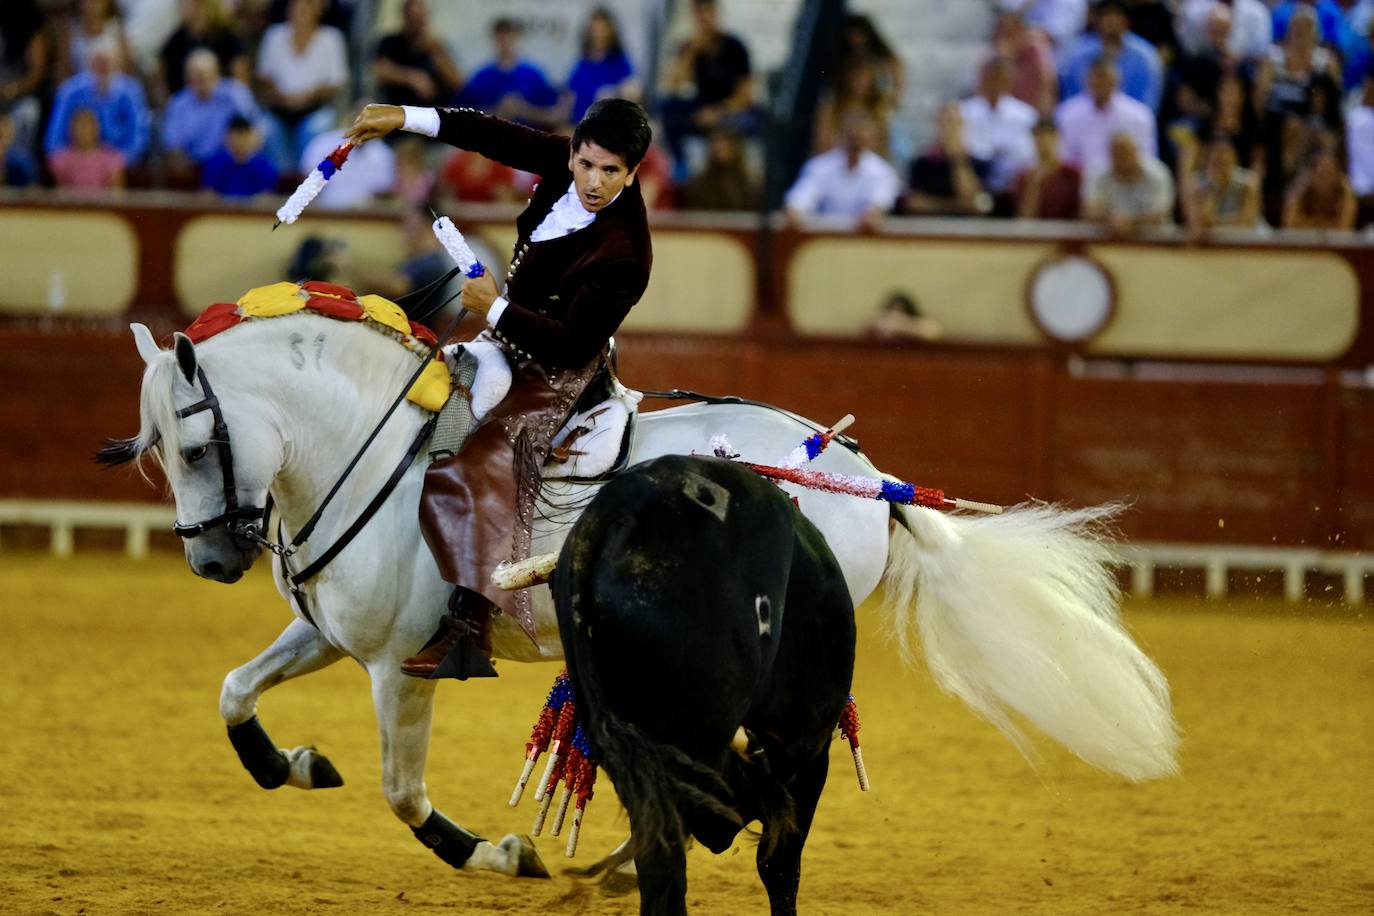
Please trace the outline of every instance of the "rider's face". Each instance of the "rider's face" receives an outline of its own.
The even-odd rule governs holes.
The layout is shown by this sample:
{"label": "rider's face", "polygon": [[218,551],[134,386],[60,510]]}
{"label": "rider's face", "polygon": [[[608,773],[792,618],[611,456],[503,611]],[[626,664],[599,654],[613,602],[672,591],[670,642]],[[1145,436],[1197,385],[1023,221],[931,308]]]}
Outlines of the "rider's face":
{"label": "rider's face", "polygon": [[587,212],[595,213],[612,200],[626,186],[633,183],[638,167],[628,170],[623,157],[607,150],[590,140],[584,140],[579,148],[571,152],[569,165],[573,175],[579,201]]}

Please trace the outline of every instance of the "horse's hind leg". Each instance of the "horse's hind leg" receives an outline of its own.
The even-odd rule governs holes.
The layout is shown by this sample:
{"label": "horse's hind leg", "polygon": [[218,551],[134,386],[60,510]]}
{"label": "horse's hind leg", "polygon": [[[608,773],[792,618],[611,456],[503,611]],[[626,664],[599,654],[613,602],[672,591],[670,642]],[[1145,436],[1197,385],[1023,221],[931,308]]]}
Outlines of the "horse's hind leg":
{"label": "horse's hind leg", "polygon": [[799,884],[802,853],[818,802],[828,774],[829,758],[828,748],[823,748],[811,761],[803,765],[788,786],[794,802],[796,830],[783,833],[774,844],[770,835],[773,828],[766,823],[763,839],[758,848],[757,861],[759,875],[769,894],[771,916],[795,916]]}
{"label": "horse's hind leg", "polygon": [[429,802],[424,777],[433,711],[434,681],[402,676],[393,658],[386,657],[369,668],[373,684],[373,696],[381,738],[383,791],[395,816],[412,828],[414,835],[443,861],[456,868],[496,871],[511,876],[550,877],[530,839],[509,834],[499,845],[491,843],[446,818]]}
{"label": "horse's hind leg", "polygon": [[270,646],[254,659],[225,676],[220,697],[220,712],[228,727],[229,737],[243,764],[260,786],[270,789],[286,784],[301,788],[323,788],[341,786],[343,781],[330,762],[313,748],[299,747],[287,752],[273,743],[257,719],[255,706],[262,693],[279,683],[326,667],[342,657],[342,653],[327,642],[314,627],[299,620],[293,620]]}

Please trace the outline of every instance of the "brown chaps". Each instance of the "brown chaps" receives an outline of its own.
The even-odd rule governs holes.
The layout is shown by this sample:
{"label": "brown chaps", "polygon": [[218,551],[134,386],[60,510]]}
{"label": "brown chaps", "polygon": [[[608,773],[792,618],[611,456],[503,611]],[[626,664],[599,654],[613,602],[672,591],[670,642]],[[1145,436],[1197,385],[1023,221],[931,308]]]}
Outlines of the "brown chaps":
{"label": "brown chaps", "polygon": [[432,464],[425,475],[420,508],[421,529],[446,582],[473,590],[516,619],[532,639],[536,636],[529,590],[507,591],[491,585],[491,574],[502,561],[519,561],[529,557],[534,506],[539,492],[541,467],[551,451],[552,441],[602,362],[599,357],[581,370],[545,369],[530,359],[515,363],[509,395],[490,413],[459,454]]}

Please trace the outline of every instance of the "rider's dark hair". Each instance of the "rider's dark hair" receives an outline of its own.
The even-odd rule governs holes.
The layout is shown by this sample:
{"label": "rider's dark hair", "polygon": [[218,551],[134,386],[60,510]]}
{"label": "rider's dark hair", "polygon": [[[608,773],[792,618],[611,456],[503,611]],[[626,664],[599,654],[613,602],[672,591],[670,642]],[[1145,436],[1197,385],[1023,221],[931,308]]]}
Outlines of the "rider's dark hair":
{"label": "rider's dark hair", "polygon": [[638,166],[643,159],[652,140],[652,132],[645,110],[637,103],[626,99],[612,98],[597,101],[591,105],[573,133],[570,147],[576,152],[585,142],[590,141],[623,158],[627,168],[631,170]]}

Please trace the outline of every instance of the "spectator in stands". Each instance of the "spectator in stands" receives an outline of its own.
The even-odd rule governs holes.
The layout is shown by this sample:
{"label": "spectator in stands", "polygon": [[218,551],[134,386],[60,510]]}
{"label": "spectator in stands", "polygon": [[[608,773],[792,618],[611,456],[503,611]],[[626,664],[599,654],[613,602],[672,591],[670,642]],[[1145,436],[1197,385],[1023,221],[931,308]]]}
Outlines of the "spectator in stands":
{"label": "spectator in stands", "polygon": [[885,156],[891,155],[890,122],[892,113],[878,84],[877,74],[871,61],[854,58],[843,62],[834,82],[817,105],[814,128],[813,153],[819,153],[833,148],[840,143],[841,125],[850,113],[860,113],[870,118],[876,126],[876,151]]}
{"label": "spectator in stands", "polygon": [[1059,99],[1058,77],[1053,49],[1046,35],[1040,30],[1027,27],[1023,14],[1015,11],[1004,11],[999,15],[993,38],[993,53],[1010,59],[1012,68],[1010,92],[1013,96],[1031,106],[1042,116],[1052,112]]}
{"label": "spectator in stands", "polygon": [[495,21],[490,32],[495,59],[475,72],[460,95],[459,103],[511,120],[543,127],[552,127],[559,119],[557,111],[558,94],[541,68],[535,63],[519,57],[519,45],[523,29],[515,20],[503,17]]}
{"label": "spectator in stands", "polygon": [[1321,43],[1336,46],[1340,41],[1344,24],[1344,10],[1336,0],[1284,0],[1273,7],[1272,17],[1274,41],[1281,42],[1285,38],[1292,21],[1299,13],[1309,12],[1315,17]]}
{"label": "spectator in stands", "polygon": [[1039,118],[1034,108],[1009,94],[1011,82],[1011,63],[1006,57],[994,57],[982,69],[977,94],[963,101],[960,106],[967,145],[973,157],[991,162],[991,170],[986,179],[986,187],[995,196],[1008,194],[1013,179],[1035,160],[1035,145],[1031,135]]}
{"label": "spectator in stands", "polygon": [[1272,113],[1292,113],[1302,111],[1306,106],[1309,87],[1321,75],[1336,81],[1340,79],[1338,60],[1332,52],[1318,43],[1318,24],[1316,15],[1311,8],[1303,6],[1297,9],[1291,16],[1286,34],[1282,41],[1271,49],[1269,55],[1260,65],[1257,72],[1257,90],[1265,101],[1266,110]]}
{"label": "spectator in stands", "polygon": [[622,44],[618,23],[606,7],[596,7],[589,16],[583,31],[581,43],[581,55],[568,76],[566,89],[570,97],[570,108],[566,116],[567,122],[575,125],[581,120],[592,103],[602,98],[618,97],[638,101],[642,94],[642,88]]}
{"label": "spectator in stands", "polygon": [[667,66],[662,112],[665,143],[674,160],[675,178],[680,181],[687,179],[688,170],[685,155],[685,142],[688,137],[704,135],[718,127],[726,127],[745,135],[754,134],[759,126],[758,114],[754,107],[752,73],[748,50],[736,36],[721,31],[716,0],[693,0],[694,30],[689,39],[680,46]]}
{"label": "spectator in stands", "polygon": [[902,100],[903,70],[900,60],[869,17],[861,14],[850,13],[845,15],[841,25],[839,50],[834,67],[835,73],[843,73],[851,63],[865,63],[873,74],[880,107],[890,113],[899,109]]}
{"label": "spectator in stands", "polygon": [[1114,61],[1120,74],[1120,87],[1125,94],[1143,103],[1152,111],[1158,111],[1163,89],[1164,71],[1158,53],[1147,41],[1129,31],[1129,23],[1123,0],[1102,0],[1094,8],[1095,32],[1078,37],[1063,53],[1060,71],[1061,91],[1066,99],[1081,91],[1093,62],[1105,56]]}
{"label": "spectator in stands", "polygon": [[1111,158],[1110,149],[1112,136],[1122,132],[1129,133],[1136,141],[1137,148],[1152,158],[1157,155],[1156,120],[1149,107],[1117,90],[1119,75],[1114,62],[1106,56],[1096,59],[1089,69],[1085,91],[1063,102],[1056,111],[1056,118],[1063,141],[1065,160],[1081,169],[1089,181],[1107,168]]}
{"label": "spectator in stands", "polygon": [[1261,225],[1259,180],[1255,173],[1239,165],[1236,149],[1227,138],[1213,140],[1205,149],[1205,161],[1198,167],[1199,146],[1185,145],[1179,157],[1179,182],[1182,193],[1183,212],[1193,236],[1199,237],[1216,228],[1254,229]]}
{"label": "spectator in stands", "polygon": [[1290,188],[1283,215],[1283,227],[1288,229],[1354,230],[1357,213],[1357,200],[1348,177],[1342,172],[1336,150],[1328,143],[1317,150],[1306,169],[1301,172]]}
{"label": "spectator in stands", "polygon": [[337,29],[319,24],[322,10],[320,0],[290,0],[287,22],[272,25],[266,30],[258,51],[256,70],[260,86],[259,96],[270,112],[273,120],[271,146],[273,158],[286,167],[293,167],[310,138],[329,127],[333,121],[332,103],[350,75],[344,37]]}
{"label": "spectator in stands", "polygon": [[513,203],[526,201],[532,191],[536,177],[485,158],[476,153],[455,149],[444,162],[440,176],[441,187],[461,202],[488,203]]}
{"label": "spectator in stands", "polygon": [[67,129],[69,143],[51,152],[47,161],[57,187],[86,191],[101,191],[123,186],[125,158],[119,151],[101,142],[100,121],[95,111],[88,108],[76,108],[70,114]]}
{"label": "spectator in stands", "polygon": [[1273,30],[1270,11],[1262,0],[1231,0],[1227,3],[1220,0],[1185,0],[1175,23],[1181,49],[1186,54],[1196,54],[1209,44],[1215,44],[1215,38],[1210,33],[1215,26],[1214,18],[1218,15],[1218,9],[1224,10],[1228,29],[1226,47],[1242,62],[1264,57],[1273,43]]}
{"label": "spectator in stands", "polygon": [[275,190],[278,178],[278,170],[270,158],[262,152],[262,138],[252,122],[240,115],[230,120],[226,133],[224,146],[203,163],[201,170],[202,187],[226,198],[246,198]]}
{"label": "spectator in stands", "polygon": [[709,139],[706,166],[679,189],[681,209],[704,211],[752,211],[757,209],[759,202],[759,183],[749,169],[739,137],[724,127],[713,132]]}
{"label": "spectator in stands", "polygon": [[1126,132],[1120,132],[1110,137],[1110,167],[1091,180],[1087,208],[1089,218],[1106,225],[1114,236],[1125,237],[1132,235],[1142,227],[1160,225],[1170,221],[1174,203],[1175,192],[1173,179],[1165,165],[1152,155],[1143,155],[1134,136]]}
{"label": "spectator in stands", "polygon": [[299,282],[310,280],[343,284],[351,267],[351,258],[346,241],[339,238],[311,235],[304,239],[298,247],[287,266],[287,276]]}
{"label": "spectator in stands", "polygon": [[73,113],[80,108],[94,111],[99,122],[98,136],[103,142],[121,153],[126,167],[141,159],[149,140],[149,115],[141,84],[133,77],[117,71],[118,47],[107,41],[94,43],[88,51],[90,68],[69,78],[59,86],[44,139],[44,148],[49,157],[59,149],[73,144],[69,129]]}
{"label": "spectator in stands", "polygon": [[229,123],[236,116],[255,120],[261,116],[256,103],[247,87],[238,81],[220,76],[218,57],[206,46],[193,51],[186,59],[185,87],[172,97],[163,113],[162,142],[168,156],[167,166],[174,182],[194,178],[200,165],[222,148]]}
{"label": "spectator in stands", "polygon": [[1204,138],[1226,139],[1236,152],[1240,167],[1262,171],[1265,164],[1261,124],[1251,100],[1251,94],[1241,73],[1233,70],[1220,76],[1210,99],[1200,101],[1201,113],[1196,120],[1181,121],[1171,125],[1169,133],[1176,147],[1181,148],[1190,142],[1194,145],[1202,144]]}
{"label": "spectator in stands", "polygon": [[1194,142],[1204,133],[1208,121],[1212,118],[1219,85],[1225,75],[1237,72],[1237,59],[1231,50],[1232,21],[1230,8],[1221,3],[1215,3],[1210,9],[1206,22],[1205,43],[1182,54],[1170,71],[1168,93],[1161,110],[1161,119],[1168,124],[1166,135],[1172,142],[1162,152],[1166,161],[1176,158],[1180,145],[1179,136],[1186,143],[1190,137]]}
{"label": "spectator in stands", "polygon": [[181,17],[177,29],[167,38],[158,55],[160,80],[164,97],[174,96],[185,86],[186,61],[192,52],[200,48],[209,48],[217,57],[220,73],[247,86],[252,76],[251,63],[242,40],[230,26],[219,0],[181,0]]}
{"label": "spectator in stands", "polygon": [[79,0],[73,15],[60,21],[61,25],[62,42],[59,47],[59,74],[65,78],[90,69],[92,49],[99,45],[115,48],[117,70],[132,71],[132,56],[119,14],[112,0]]}
{"label": "spectator in stands", "polygon": [[3,168],[3,187],[25,187],[33,184],[37,181],[38,173],[37,165],[30,154],[15,143],[16,133],[13,119],[8,112],[0,108],[0,164]]}
{"label": "spectator in stands", "polygon": [[1001,0],[1002,9],[1018,11],[1024,16],[1027,24],[1046,33],[1058,47],[1063,48],[1083,32],[1087,21],[1088,0]]}
{"label": "spectator in stands", "polygon": [[0,110],[6,110],[12,119],[14,147],[29,153],[35,150],[42,110],[42,99],[49,90],[55,52],[51,31],[36,0],[5,0],[0,5]]}
{"label": "spectator in stands", "polygon": [[388,104],[433,107],[449,104],[462,87],[461,74],[443,41],[431,27],[426,0],[406,0],[402,5],[402,25],[400,31],[383,37],[378,43],[373,61],[373,74],[381,100]]}
{"label": "spectator in stands", "polygon": [[910,294],[895,290],[885,300],[878,313],[865,329],[864,333],[867,338],[880,341],[893,341],[910,340],[933,341],[939,339],[942,333],[942,328],[937,320],[923,313],[916,301]]}
{"label": "spectator in stands", "polygon": [[1079,169],[1063,161],[1060,154],[1060,137],[1054,121],[1046,117],[1038,123],[1034,132],[1036,162],[1018,176],[1013,187],[1013,195],[1017,216],[1024,218],[1067,220],[1077,220],[1081,213],[1081,199],[1082,175]]}
{"label": "spectator in stands", "polygon": [[426,159],[427,146],[416,137],[408,136],[400,139],[393,144],[396,168],[396,182],[392,193],[399,199],[416,207],[425,204],[432,198],[436,180],[434,173]]}
{"label": "spectator in stands", "polygon": [[786,194],[784,202],[789,220],[796,226],[812,215],[845,217],[854,220],[859,226],[873,226],[892,210],[901,189],[900,179],[894,168],[873,149],[876,138],[876,128],[871,119],[860,113],[852,113],[847,117],[842,130],[842,143],[833,149],[812,158],[805,163],[796,181]]}
{"label": "spectator in stands", "polygon": [[971,156],[964,135],[963,118],[959,103],[949,102],[940,110],[937,143],[910,164],[909,190],[900,201],[899,212],[915,215],[986,215],[992,211],[993,202],[984,185],[991,170],[991,162]]}
{"label": "spectator in stands", "polygon": [[1124,0],[1125,10],[1128,20],[1130,32],[1139,36],[1153,46],[1166,62],[1177,53],[1177,41],[1175,29],[1176,0]]}
{"label": "spectator in stands", "polygon": [[1347,119],[1346,147],[1350,162],[1350,177],[1352,188],[1359,201],[1360,218],[1359,222],[1362,226],[1374,219],[1374,73],[1365,77],[1361,87],[1360,104],[1350,110]]}

